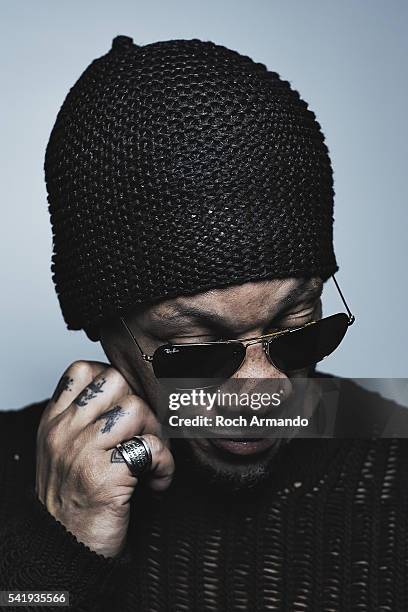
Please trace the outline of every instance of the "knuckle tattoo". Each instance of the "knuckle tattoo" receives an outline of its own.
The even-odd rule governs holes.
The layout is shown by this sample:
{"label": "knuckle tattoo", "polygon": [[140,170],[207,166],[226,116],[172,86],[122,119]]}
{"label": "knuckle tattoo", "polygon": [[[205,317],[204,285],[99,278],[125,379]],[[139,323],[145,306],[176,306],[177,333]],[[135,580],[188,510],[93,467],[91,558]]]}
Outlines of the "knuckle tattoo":
{"label": "knuckle tattoo", "polygon": [[72,390],[73,378],[67,375],[63,375],[57,385],[52,397],[52,400],[54,403],[58,401],[64,391],[70,391]]}
{"label": "knuckle tattoo", "polygon": [[113,463],[125,463],[125,461],[119,450],[115,448],[112,452],[111,455],[110,462]]}
{"label": "knuckle tattoo", "polygon": [[84,407],[85,406],[100,393],[103,393],[103,387],[106,383],[106,378],[102,378],[96,381],[92,381],[74,400],[74,404],[80,407]]}
{"label": "knuckle tattoo", "polygon": [[129,413],[124,410],[122,406],[117,405],[98,416],[96,421],[103,420],[105,421],[101,429],[101,433],[109,433],[115,425],[121,418]]}

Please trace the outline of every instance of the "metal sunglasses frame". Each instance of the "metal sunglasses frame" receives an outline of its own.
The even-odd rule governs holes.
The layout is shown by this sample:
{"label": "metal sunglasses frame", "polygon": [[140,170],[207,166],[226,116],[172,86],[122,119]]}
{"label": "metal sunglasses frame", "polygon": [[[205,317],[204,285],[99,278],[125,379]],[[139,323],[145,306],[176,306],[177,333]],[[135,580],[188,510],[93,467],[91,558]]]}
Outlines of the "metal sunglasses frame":
{"label": "metal sunglasses frame", "polygon": [[[276,367],[271,360],[268,351],[268,347],[269,341],[276,337],[293,333],[323,320],[324,319],[318,319],[292,329],[285,329],[256,337],[244,339],[236,339],[218,340],[207,342],[176,344],[164,344],[157,347],[156,351],[164,347],[168,347],[168,352],[171,353],[172,351],[184,346],[204,346],[222,344],[233,344],[239,343],[244,346],[245,352],[243,360],[237,370],[241,367],[245,360],[246,356],[246,347],[259,343],[263,343],[263,348],[269,361]],[[149,363],[153,363],[154,355],[149,355],[144,352],[141,347],[130,328],[124,319],[120,316],[120,320],[140,352],[142,359]],[[348,319],[348,326],[352,325],[355,321],[355,317],[352,313],[345,299],[337,281],[334,275],[331,276],[335,284],[342,301],[347,311]]]}

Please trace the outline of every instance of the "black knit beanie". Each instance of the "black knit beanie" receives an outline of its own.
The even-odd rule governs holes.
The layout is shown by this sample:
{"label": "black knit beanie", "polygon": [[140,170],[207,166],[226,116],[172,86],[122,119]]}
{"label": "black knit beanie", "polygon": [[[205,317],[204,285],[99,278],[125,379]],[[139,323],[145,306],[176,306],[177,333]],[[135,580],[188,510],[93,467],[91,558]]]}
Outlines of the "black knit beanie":
{"label": "black knit beanie", "polygon": [[331,164],[319,123],[295,90],[276,73],[242,55],[211,42],[179,40],[136,46],[129,37],[117,36],[108,54],[92,62],[69,92],[58,115],[46,151],[45,172],[54,241],[53,276],[65,321],[70,329],[84,328],[93,339],[97,339],[99,323],[136,305],[147,304],[166,298],[261,279],[320,276],[324,281],[337,270],[332,241],[333,207],[333,185]]}

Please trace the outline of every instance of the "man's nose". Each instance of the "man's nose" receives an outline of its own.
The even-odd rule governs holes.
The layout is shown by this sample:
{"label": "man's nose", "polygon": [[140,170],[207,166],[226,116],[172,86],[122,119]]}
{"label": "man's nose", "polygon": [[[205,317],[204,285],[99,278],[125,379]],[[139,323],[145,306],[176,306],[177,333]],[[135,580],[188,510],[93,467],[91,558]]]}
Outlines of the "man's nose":
{"label": "man's nose", "polygon": [[246,353],[246,357],[244,362],[232,378],[260,379],[269,378],[288,380],[287,376],[270,362],[264,350],[262,342],[261,342],[247,346]]}
{"label": "man's nose", "polygon": [[[235,392],[239,394],[266,394],[270,396],[274,394],[279,394],[280,400],[285,401],[291,394],[292,388],[290,380],[287,375],[275,367],[269,360],[263,348],[262,342],[247,346],[246,353],[246,358],[241,367],[228,382],[228,391]],[[230,412],[238,409],[245,414],[252,414],[250,406],[244,409],[240,403],[240,406],[231,407]],[[263,408],[259,410],[261,413],[268,412],[273,408],[267,404],[263,404]]]}

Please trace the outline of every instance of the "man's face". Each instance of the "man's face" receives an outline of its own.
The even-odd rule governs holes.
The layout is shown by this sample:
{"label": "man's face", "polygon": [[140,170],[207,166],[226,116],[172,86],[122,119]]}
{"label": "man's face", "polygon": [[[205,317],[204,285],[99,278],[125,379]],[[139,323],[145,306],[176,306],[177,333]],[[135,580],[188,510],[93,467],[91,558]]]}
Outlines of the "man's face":
{"label": "man's face", "polygon": [[[135,311],[127,316],[127,321],[144,353],[151,355],[161,345],[169,343],[206,342],[222,339],[241,339],[257,337],[276,329],[294,328],[321,317],[321,295],[323,284],[319,278],[305,279],[289,278],[254,282],[166,300],[140,311]],[[235,443],[233,452],[215,445],[210,439],[196,438],[188,440],[173,440],[172,444],[182,446],[198,469],[212,479],[237,487],[252,485],[265,478],[269,471],[272,459],[281,443],[280,439]],[[157,412],[161,389],[150,364],[142,359],[140,352],[116,324],[102,328],[101,341],[104,349],[112,364],[121,371],[138,394],[148,402],[153,410]],[[248,346],[245,360],[233,378],[258,379],[279,379],[284,385],[289,377],[270,363],[260,343]],[[311,370],[303,370],[292,374],[307,377]]]}

